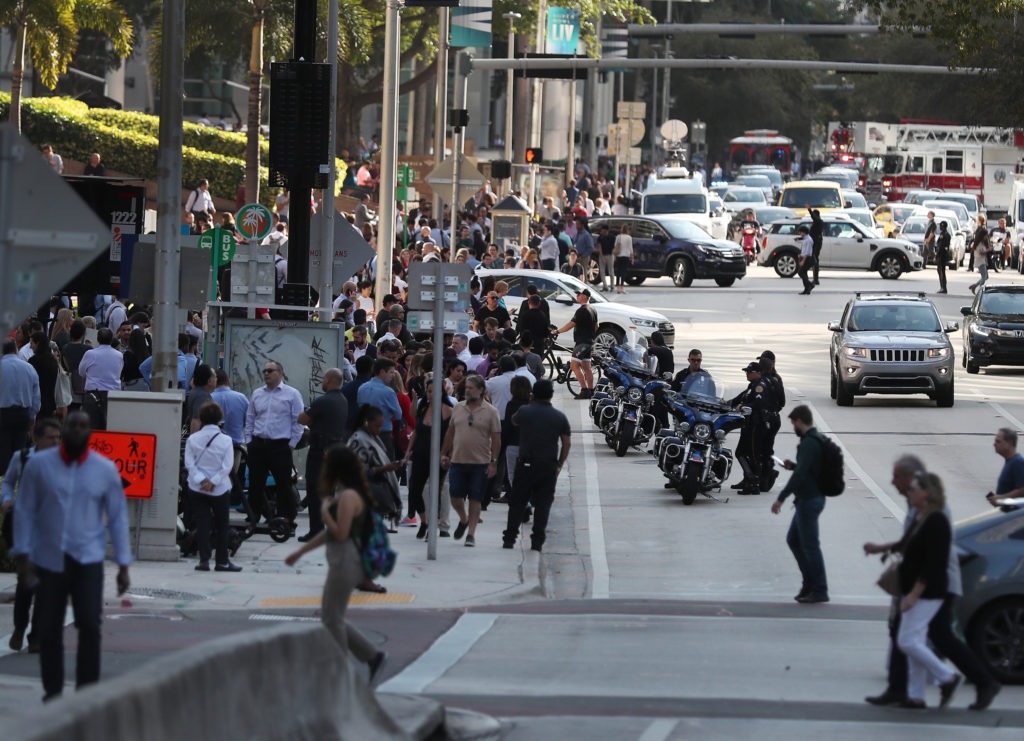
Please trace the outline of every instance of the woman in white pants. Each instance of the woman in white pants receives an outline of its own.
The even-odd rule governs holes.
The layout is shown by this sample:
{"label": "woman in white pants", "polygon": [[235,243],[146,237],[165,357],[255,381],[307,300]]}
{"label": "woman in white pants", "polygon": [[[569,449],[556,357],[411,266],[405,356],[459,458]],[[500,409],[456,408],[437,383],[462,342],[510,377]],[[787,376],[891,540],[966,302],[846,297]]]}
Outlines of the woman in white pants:
{"label": "woman in white pants", "polygon": [[928,626],[939,610],[948,591],[947,570],[952,533],[948,518],[943,513],[945,498],[939,481],[935,486],[923,472],[913,478],[908,493],[908,504],[917,512],[915,523],[905,538],[900,574],[902,597],[900,601],[901,618],[897,643],[908,659],[908,676],[907,699],[900,706],[913,709],[925,709],[925,687],[929,674],[940,683],[940,708],[948,704],[962,679],[934,654],[927,642]]}

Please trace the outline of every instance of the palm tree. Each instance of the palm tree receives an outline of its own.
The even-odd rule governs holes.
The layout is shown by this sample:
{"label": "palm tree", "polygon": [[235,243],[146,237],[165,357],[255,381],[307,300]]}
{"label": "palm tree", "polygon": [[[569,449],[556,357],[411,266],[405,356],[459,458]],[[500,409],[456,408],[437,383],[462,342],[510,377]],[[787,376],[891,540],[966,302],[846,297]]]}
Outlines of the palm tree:
{"label": "palm tree", "polygon": [[133,31],[131,22],[124,10],[115,0],[0,0],[0,25],[13,27],[15,34],[15,51],[13,64],[10,118],[14,123],[17,131],[21,131],[20,105],[25,69],[26,50],[30,53],[33,65],[42,83],[51,89],[55,88],[59,77],[66,72],[74,57],[80,30],[93,30],[109,38],[117,55],[125,59],[132,53]]}

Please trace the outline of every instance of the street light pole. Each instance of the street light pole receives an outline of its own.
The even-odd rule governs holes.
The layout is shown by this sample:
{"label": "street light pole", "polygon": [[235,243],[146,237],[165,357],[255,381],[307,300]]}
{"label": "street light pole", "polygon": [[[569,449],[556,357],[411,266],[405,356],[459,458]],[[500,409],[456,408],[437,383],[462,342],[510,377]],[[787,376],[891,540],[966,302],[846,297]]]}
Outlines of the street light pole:
{"label": "street light pole", "polygon": [[387,0],[386,13],[384,55],[382,134],[380,146],[381,154],[380,198],[375,286],[375,309],[380,310],[384,296],[392,292],[392,256],[395,243],[396,223],[396,186],[399,68],[402,0]]}
{"label": "street light pole", "polygon": [[[504,159],[511,162],[513,154],[513,105],[514,83],[514,72],[510,67],[506,75],[507,89],[504,138]],[[509,60],[514,59],[515,27],[515,21],[522,18],[522,14],[515,12],[506,12],[502,16],[507,19],[509,24],[508,35],[508,48],[507,55]],[[512,175],[510,171],[508,189],[507,193],[512,191]]]}

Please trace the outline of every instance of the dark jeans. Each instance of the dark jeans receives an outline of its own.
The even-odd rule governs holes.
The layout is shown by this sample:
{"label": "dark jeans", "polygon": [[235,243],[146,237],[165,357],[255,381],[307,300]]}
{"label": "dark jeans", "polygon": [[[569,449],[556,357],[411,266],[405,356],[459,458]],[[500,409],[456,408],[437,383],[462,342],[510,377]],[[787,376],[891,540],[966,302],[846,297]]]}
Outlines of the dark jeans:
{"label": "dark jeans", "polygon": [[5,407],[0,410],[0,471],[6,472],[8,466],[15,453],[25,447],[29,440],[31,418],[29,409],[22,407]]}
{"label": "dark jeans", "polygon": [[812,290],[814,284],[808,276],[810,270],[817,265],[816,261],[813,258],[808,260],[799,266],[797,271],[803,283],[804,291],[808,293]]}
{"label": "dark jeans", "polygon": [[[928,638],[938,652],[948,658],[967,679],[978,688],[990,685],[994,679],[985,666],[953,630],[954,607],[957,596],[950,594],[945,599],[940,609],[929,625]],[[900,614],[898,609],[889,624],[890,636],[890,655],[888,671],[888,693],[899,696],[905,696],[907,691],[907,656],[899,650],[896,640],[900,624]]]}
{"label": "dark jeans", "polygon": [[276,515],[294,521],[296,514],[296,507],[291,488],[291,480],[293,467],[292,452],[287,439],[273,440],[254,438],[249,445],[247,458],[250,484],[249,496],[253,511],[257,519],[268,514],[268,505],[265,493],[268,472],[273,475],[276,483]]}
{"label": "dark jeans", "polygon": [[37,590],[37,629],[39,636],[41,675],[46,696],[60,695],[64,686],[64,648],[63,639],[65,611],[70,596],[74,617],[74,624],[78,631],[78,643],[76,667],[76,687],[81,687],[98,681],[100,673],[101,639],[100,629],[102,608],[104,563],[81,564],[65,554],[63,572],[56,572],[36,567],[39,578]]}
{"label": "dark jeans", "polygon": [[94,391],[86,391],[83,398],[83,409],[90,417],[91,428],[94,430],[106,430],[107,426],[107,417],[108,391],[92,390]]}
{"label": "dark jeans", "polygon": [[204,563],[209,562],[211,554],[211,531],[216,535],[216,564],[229,564],[228,543],[229,519],[229,492],[219,496],[214,496],[190,490],[189,494],[192,501],[192,513],[196,527],[198,548],[200,561]]}
{"label": "dark jeans", "polygon": [[787,536],[786,541],[796,560],[802,576],[804,590],[812,594],[827,595],[828,591],[825,566],[819,540],[819,528],[818,519],[825,506],[825,498],[822,496],[809,499],[795,500],[795,510]]}
{"label": "dark jeans", "polygon": [[556,463],[552,461],[531,461],[520,458],[517,462],[506,528],[503,534],[504,543],[515,543],[524,519],[526,507],[529,502],[534,507],[531,548],[540,551],[546,539],[546,528],[554,496],[558,473]]}
{"label": "dark jeans", "polygon": [[813,246],[813,283],[817,284],[819,280],[819,274],[820,254],[823,246],[819,243]]}
{"label": "dark jeans", "polygon": [[625,286],[632,261],[630,257],[616,257],[614,263],[615,286]]}
{"label": "dark jeans", "polygon": [[323,529],[321,510],[320,478],[325,451],[311,446],[308,452],[305,469],[306,497],[309,520],[309,532],[314,534]]}
{"label": "dark jeans", "polygon": [[[30,623],[31,606],[36,589],[36,584],[19,575],[16,582],[14,608],[13,613],[14,629],[24,631]],[[13,547],[13,530],[15,511],[11,510],[4,515],[2,529],[4,542],[8,551]],[[37,630],[37,619],[33,619],[29,637],[29,641],[34,641]]]}
{"label": "dark jeans", "polygon": [[938,252],[936,255],[936,268],[938,275],[939,282],[941,290],[947,290],[946,266],[946,262],[948,259],[948,253],[942,252]]}
{"label": "dark jeans", "polygon": [[541,259],[541,265],[542,269],[547,270],[553,271],[557,269],[556,265],[557,261],[556,259]]}
{"label": "dark jeans", "polygon": [[[423,515],[427,509],[426,497],[424,495],[424,490],[429,482],[430,470],[430,449],[425,449],[414,451],[412,458],[412,468],[409,481],[408,492],[408,505],[410,518],[416,514]],[[439,491],[443,484],[447,472],[445,468],[440,468],[439,483]]]}

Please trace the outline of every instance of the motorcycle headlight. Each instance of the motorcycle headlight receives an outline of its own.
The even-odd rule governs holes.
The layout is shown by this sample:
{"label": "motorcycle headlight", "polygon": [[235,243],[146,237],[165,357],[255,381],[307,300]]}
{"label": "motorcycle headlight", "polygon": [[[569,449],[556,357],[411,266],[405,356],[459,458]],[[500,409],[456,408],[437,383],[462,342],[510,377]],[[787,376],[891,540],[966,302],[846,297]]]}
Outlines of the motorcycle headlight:
{"label": "motorcycle headlight", "polygon": [[994,328],[985,325],[979,324],[973,324],[971,327],[971,331],[976,334],[983,336],[988,336],[992,334]]}
{"label": "motorcycle headlight", "polygon": [[694,435],[697,440],[704,441],[709,439],[711,435],[711,430],[710,426],[704,423],[698,423],[694,429]]}
{"label": "motorcycle headlight", "polygon": [[629,401],[635,403],[639,403],[643,398],[643,390],[638,387],[630,387],[627,392],[626,396]]}
{"label": "motorcycle headlight", "polygon": [[848,347],[843,348],[843,354],[848,357],[852,357],[861,358],[867,357],[867,349],[860,347]]}
{"label": "motorcycle headlight", "polygon": [[945,358],[949,356],[950,350],[949,348],[944,347],[942,348],[932,348],[928,350],[928,358]]}

